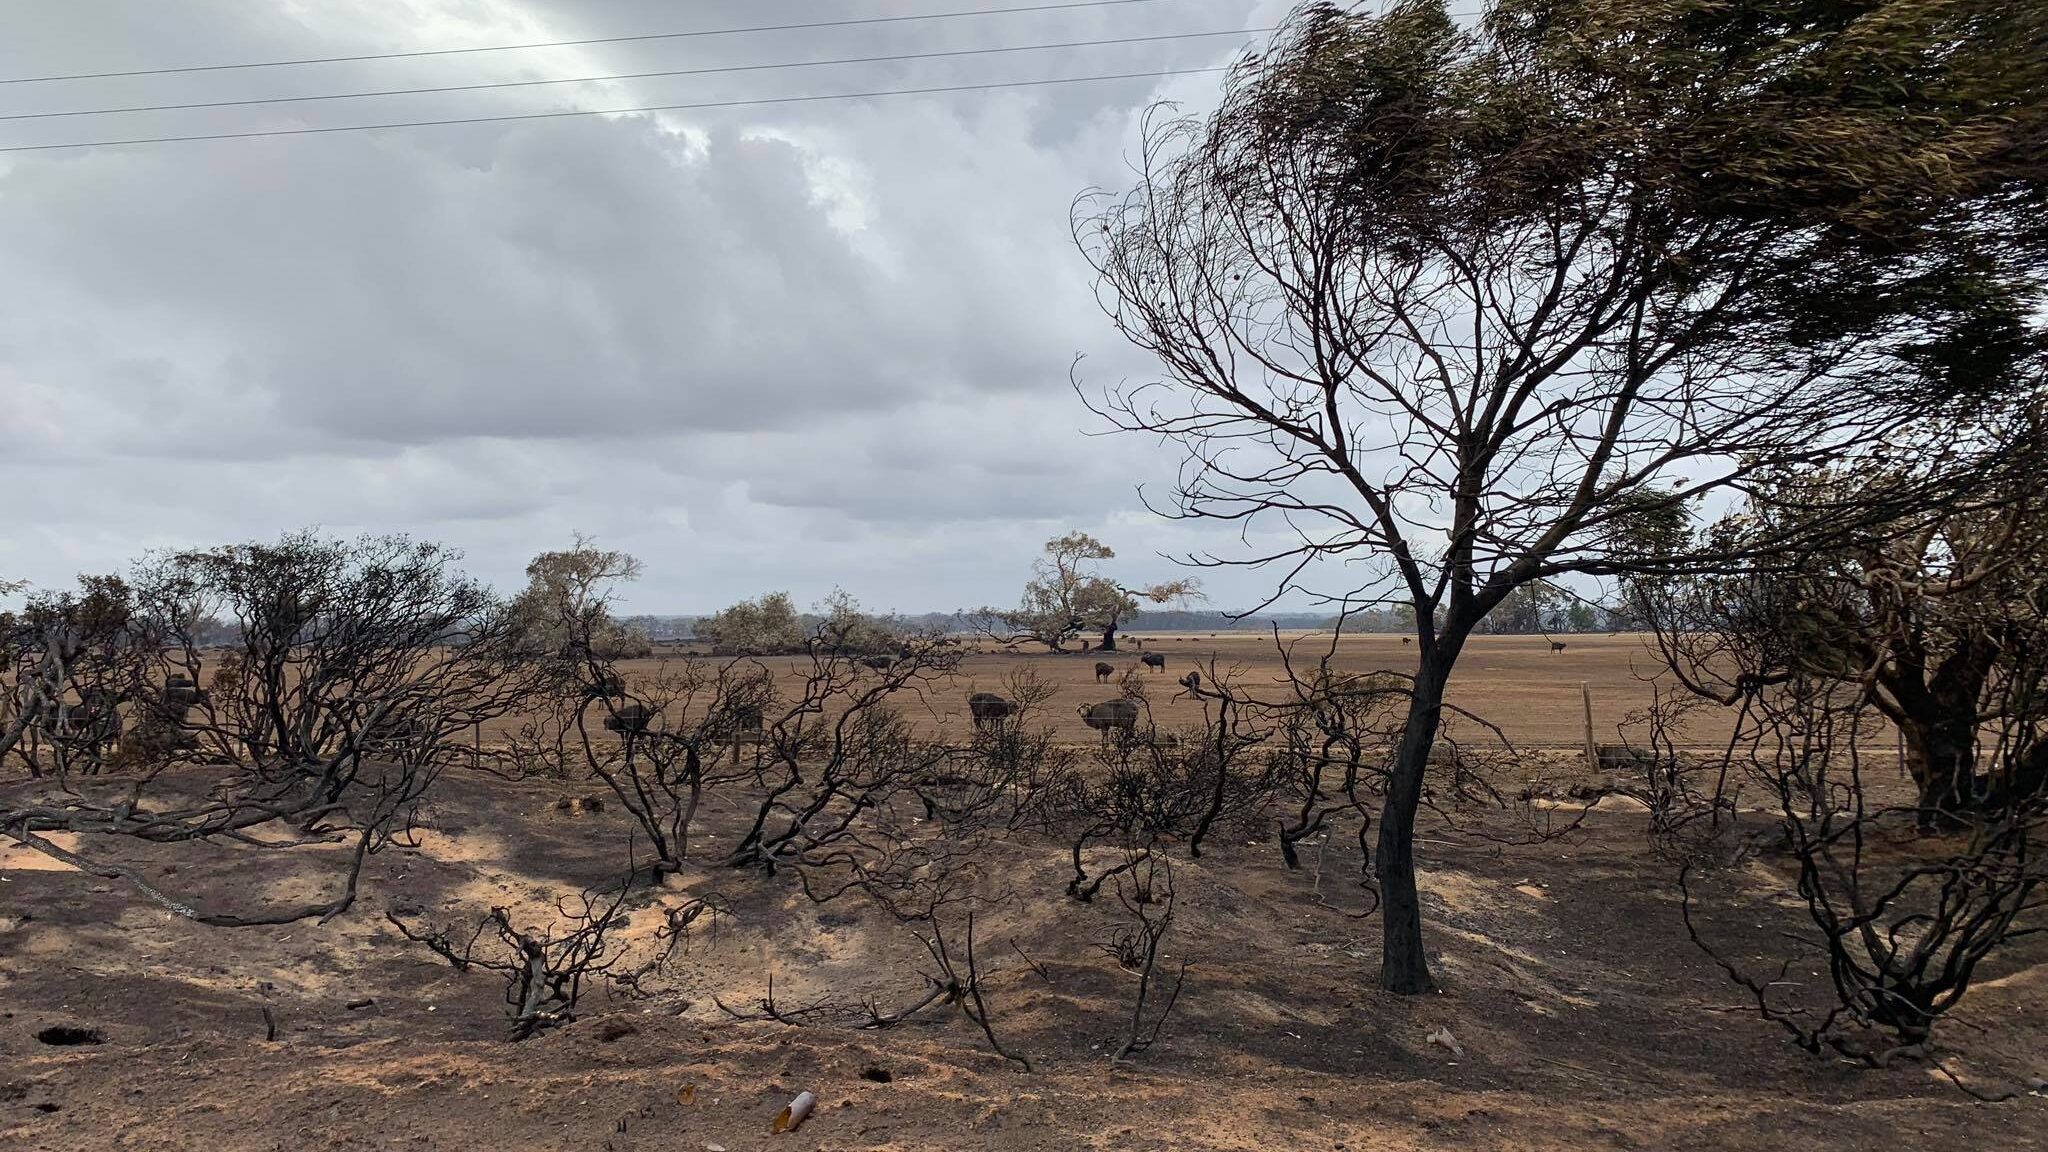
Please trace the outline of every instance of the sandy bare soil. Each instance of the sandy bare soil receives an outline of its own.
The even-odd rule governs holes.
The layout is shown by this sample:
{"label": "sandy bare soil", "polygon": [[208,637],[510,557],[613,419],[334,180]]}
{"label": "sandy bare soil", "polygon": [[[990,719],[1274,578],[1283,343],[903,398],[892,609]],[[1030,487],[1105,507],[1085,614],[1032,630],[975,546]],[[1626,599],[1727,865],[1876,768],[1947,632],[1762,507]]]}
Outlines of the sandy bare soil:
{"label": "sandy bare soil", "polygon": [[[1180,918],[1165,946],[1170,964],[1188,963],[1185,992],[1160,1044],[1126,1067],[1111,1067],[1135,980],[1098,947],[1122,913],[1113,901],[1069,902],[1060,845],[1025,839],[991,859],[1011,898],[982,907],[977,940],[998,1035],[1036,1066],[1029,1074],[997,1057],[958,1012],[932,1012],[886,1032],[731,1021],[712,1000],[743,1007],[774,983],[784,1005],[867,997],[888,1008],[919,994],[924,953],[911,928],[854,899],[814,905],[787,876],[704,870],[637,897],[632,932],[645,943],[666,907],[715,890],[732,910],[699,930],[646,1000],[593,991],[575,1023],[521,1044],[505,1042],[501,984],[483,973],[460,973],[395,933],[382,912],[400,906],[424,923],[472,923],[494,903],[541,920],[559,896],[615,878],[629,831],[617,809],[573,817],[555,809],[562,785],[450,778],[414,847],[372,857],[359,907],[333,924],[223,930],[196,926],[137,898],[123,883],[69,870],[23,848],[0,849],[0,1147],[11,1149],[920,1149],[1705,1149],[2026,1148],[2048,1146],[2048,1112],[2039,1098],[1982,1106],[1918,1066],[1871,1073],[1805,1055],[1747,1012],[1743,998],[1683,936],[1671,869],[1645,851],[1639,812],[1598,810],[1571,836],[1535,846],[1474,836],[1515,831],[1509,814],[1482,817],[1462,835],[1431,823],[1421,833],[1429,933],[1444,994],[1407,1000],[1377,992],[1378,920],[1358,920],[1357,849],[1337,839],[1289,873],[1266,837],[1241,828],[1193,861],[1175,853]],[[208,910],[313,896],[332,880],[339,849],[274,853],[239,845],[170,850],[91,845]],[[2048,1066],[2048,939],[2022,943],[1990,966],[1951,1029],[1970,1075]],[[1771,949],[1796,912],[1786,877],[1767,858],[1701,884],[1708,930],[1737,956]],[[794,1135],[769,1135],[772,1115],[800,1089],[820,1097],[818,1113]],[[97,1030],[101,1043],[52,1047],[36,1033],[57,1025]],[[1425,1041],[1437,1027],[1448,1027],[1464,1055]],[[712,812],[710,832],[730,835],[730,813]]]}

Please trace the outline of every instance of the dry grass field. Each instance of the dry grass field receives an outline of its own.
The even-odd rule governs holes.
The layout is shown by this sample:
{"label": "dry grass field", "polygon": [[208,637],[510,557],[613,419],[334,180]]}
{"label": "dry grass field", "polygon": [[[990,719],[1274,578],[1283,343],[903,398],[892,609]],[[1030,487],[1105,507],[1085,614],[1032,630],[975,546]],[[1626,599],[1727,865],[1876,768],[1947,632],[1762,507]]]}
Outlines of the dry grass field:
{"label": "dry grass field", "polygon": [[[1284,681],[1283,645],[1297,670],[1306,671],[1331,650],[1328,633],[1285,632],[1278,638],[1259,632],[1140,633],[1123,637],[1118,653],[1069,652],[1061,655],[1023,647],[1007,650],[971,641],[952,692],[938,692],[908,709],[925,735],[963,736],[971,725],[964,698],[976,691],[1003,692],[1006,678],[1026,668],[1056,689],[1043,714],[1063,738],[1079,741],[1095,738],[1076,716],[1078,706],[1116,696],[1116,683],[1097,684],[1094,667],[1099,660],[1114,665],[1119,675],[1133,669],[1146,686],[1155,722],[1164,731],[1202,722],[1199,702],[1179,693],[1176,680],[1190,670],[1226,672],[1250,691],[1274,693]],[[1616,741],[1619,726],[1651,700],[1650,680],[1662,669],[1640,635],[1561,636],[1566,650],[1554,653],[1543,636],[1478,636],[1468,643],[1450,690],[1450,702],[1495,725],[1520,748],[1578,748],[1583,744],[1584,710],[1581,684],[1592,693],[1594,736],[1603,743]],[[1413,671],[1415,649],[1394,635],[1346,634],[1337,645],[1331,666],[1344,672]],[[619,669],[629,681],[658,674],[661,658],[623,662]],[[762,660],[791,685],[799,679],[798,662],[785,657]],[[1453,731],[1473,740],[1486,739],[1483,728],[1453,716]],[[1141,655],[1165,656],[1163,673],[1139,666]],[[1705,728],[1686,737],[1710,742],[1722,734]]]}
{"label": "dry grass field", "polygon": [[[587,782],[506,781],[459,771],[443,781],[413,842],[370,857],[357,908],[327,925],[203,928],[144,901],[120,881],[79,872],[25,848],[0,848],[0,1148],[31,1150],[575,1149],[620,1152],[817,1149],[1385,1150],[2043,1148],[2042,1100],[1982,1106],[1919,1064],[1865,1071],[1797,1051],[1684,936],[1674,866],[1647,850],[1641,811],[1602,806],[1563,837],[1532,843],[1514,810],[1426,812],[1419,839],[1428,941],[1442,995],[1401,999],[1376,990],[1380,925],[1366,911],[1357,845],[1341,835],[1313,848],[1300,871],[1283,868],[1267,827],[1232,825],[1196,859],[1172,852],[1179,906],[1165,962],[1187,965],[1185,991],[1156,1048],[1113,1067],[1136,979],[1103,951],[1123,913],[1113,900],[1067,900],[1065,844],[1030,834],[992,844],[977,940],[993,1027],[1035,1070],[1007,1064],[957,1011],[928,1012],[890,1030],[736,1021],[718,1006],[753,1007],[773,981],[779,1004],[910,1002],[930,969],[919,931],[858,899],[815,904],[789,876],[702,866],[632,895],[626,940],[645,957],[669,908],[715,892],[729,910],[696,929],[666,974],[635,997],[598,983],[568,1026],[509,1044],[499,980],[453,969],[392,929],[387,908],[429,925],[470,925],[496,905],[524,924],[549,922],[561,897],[616,880],[631,826],[618,807],[563,813],[556,801]],[[1583,636],[1553,656],[1539,638],[1486,638],[1473,645],[1458,698],[1528,745],[1574,745],[1583,680],[1607,729],[1645,698],[1639,640]],[[158,849],[127,839],[90,848],[201,907],[250,909],[327,891],[345,846],[281,853],[241,844]],[[1988,963],[1952,1031],[1963,1054],[1951,1066],[1990,1089],[2048,1069],[2048,938],[2034,937]],[[1773,953],[1802,916],[1785,864],[1766,855],[1696,883],[1704,930],[1736,957]],[[1091,656],[970,655],[954,697],[1028,664],[1059,684],[1054,717],[1098,695]],[[1274,658],[1258,637],[1146,637],[1146,650],[1168,655],[1163,685],[1209,655],[1270,677]],[[1366,637],[1341,654],[1345,668],[1402,667],[1398,639]],[[795,1134],[771,1135],[770,1118],[798,1090],[817,1094],[818,1113]],[[734,836],[743,812],[711,801],[700,824],[706,842]],[[54,1026],[90,1030],[98,1042],[58,1046],[37,1039]],[[964,726],[964,707],[936,698],[927,723]],[[1161,690],[1154,697],[1169,725],[1192,715]],[[1818,990],[1826,976],[1801,965],[1784,978]],[[1447,1028],[1459,1050],[1427,1039]]]}

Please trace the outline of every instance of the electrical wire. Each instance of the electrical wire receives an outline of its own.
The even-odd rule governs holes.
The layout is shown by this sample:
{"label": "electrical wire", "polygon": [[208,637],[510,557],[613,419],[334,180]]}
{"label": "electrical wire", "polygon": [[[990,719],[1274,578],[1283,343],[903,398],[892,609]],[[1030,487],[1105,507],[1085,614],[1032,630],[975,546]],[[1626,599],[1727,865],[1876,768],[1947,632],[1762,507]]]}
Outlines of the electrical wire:
{"label": "electrical wire", "polygon": [[912,95],[954,93],[1134,79],[1152,79],[1229,71],[1227,64],[1205,67],[973,84],[875,90],[859,92],[695,102],[600,109],[579,109],[442,119],[399,121],[364,124],[161,136],[40,144],[0,146],[0,153],[13,153],[220,140],[329,134],[418,127],[464,125],[655,112],[733,108]]}
{"label": "electrical wire", "polygon": [[959,10],[923,14],[870,17],[580,39],[445,49],[437,49],[222,64],[0,78],[0,85],[240,70],[331,63],[360,62],[546,48],[572,47],[756,33],[895,24],[908,22],[1094,8],[1167,2],[1163,0],[1067,0],[1060,2],[998,8]]}
{"label": "electrical wire", "polygon": [[1270,27],[1133,36],[1042,44],[973,48],[832,59],[721,66],[585,76],[334,93],[39,112],[0,114],[0,121],[10,121],[315,102],[380,97],[435,94],[556,85],[620,81],[843,65],[886,63],[960,57],[1263,34],[1275,30]]}

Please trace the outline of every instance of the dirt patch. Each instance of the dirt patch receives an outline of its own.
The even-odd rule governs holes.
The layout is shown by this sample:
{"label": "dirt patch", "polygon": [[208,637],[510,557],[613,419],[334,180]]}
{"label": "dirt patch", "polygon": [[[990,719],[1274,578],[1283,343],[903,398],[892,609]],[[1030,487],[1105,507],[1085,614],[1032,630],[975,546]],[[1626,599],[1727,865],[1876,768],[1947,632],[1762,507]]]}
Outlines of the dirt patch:
{"label": "dirt patch", "polygon": [[[1868,1148],[1924,1131],[1936,1147],[2038,1147],[2039,1102],[1984,1108],[1917,1067],[1865,1073],[1808,1057],[1743,1012],[1741,997],[1683,937],[1669,871],[1645,850],[1639,816],[1598,811],[1564,841],[1523,845],[1503,823],[1492,840],[1424,830],[1428,936],[1444,994],[1403,1000],[1377,991],[1378,919],[1359,919],[1357,846],[1332,841],[1314,873],[1287,871],[1266,836],[1235,836],[1176,866],[1182,909],[1164,951],[1188,982],[1160,1043],[1131,1064],[1115,1065],[1136,980],[1100,948],[1120,909],[1061,897],[1068,868],[1057,845],[1023,838],[991,860],[1018,899],[981,910],[986,994],[1003,1043],[1034,1060],[1031,1075],[997,1056],[958,1011],[932,1012],[885,1031],[736,1022],[716,1006],[756,1003],[773,975],[777,999],[903,1005],[925,993],[929,958],[911,926],[853,900],[816,906],[786,874],[690,872],[647,894],[628,928],[635,945],[655,942],[664,908],[716,891],[730,910],[693,935],[658,995],[642,999],[600,982],[586,994],[577,1022],[524,1043],[507,1043],[502,984],[484,972],[460,972],[397,935],[381,912],[400,905],[418,922],[463,926],[498,904],[524,923],[545,923],[562,895],[613,878],[627,835],[617,812],[559,820],[551,789],[459,775],[448,778],[430,836],[371,858],[359,909],[330,924],[218,931],[177,919],[98,878],[61,870],[16,871],[2,895],[21,920],[0,933],[1,1143],[26,1149],[133,1146],[227,1152],[285,1147],[550,1148],[1206,1149]],[[93,850],[211,908],[317,889],[331,878],[332,854],[287,855],[228,846],[184,852],[102,843]],[[2028,941],[1989,966],[1967,1004],[1969,1041],[2006,1068],[2048,1052],[2038,999],[2048,972],[2048,943]],[[1724,940],[1763,952],[1784,922],[1789,877],[1760,860],[1731,875],[1706,912]],[[800,1090],[820,1101],[798,1135],[770,1145],[769,1121]],[[98,1029],[103,1042],[54,1046],[36,1037],[55,1028]]]}

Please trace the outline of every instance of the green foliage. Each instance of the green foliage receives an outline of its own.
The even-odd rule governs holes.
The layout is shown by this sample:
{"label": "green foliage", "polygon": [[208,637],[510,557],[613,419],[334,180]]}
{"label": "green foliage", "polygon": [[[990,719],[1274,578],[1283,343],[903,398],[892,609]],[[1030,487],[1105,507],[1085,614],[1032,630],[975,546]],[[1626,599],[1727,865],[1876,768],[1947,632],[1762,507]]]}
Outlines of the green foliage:
{"label": "green foliage", "polygon": [[760,654],[801,650],[807,638],[801,619],[787,592],[771,592],[754,599],[740,601],[697,623],[695,630],[698,637],[710,641],[718,649],[741,653]]}
{"label": "green foliage", "polygon": [[886,620],[863,611],[857,601],[843,590],[835,589],[815,608],[821,619],[812,631],[818,642],[829,654],[886,655],[896,653],[906,643],[902,631]]}
{"label": "green foliage", "polygon": [[1113,549],[1084,532],[1074,531],[1047,542],[1044,555],[1033,562],[1033,575],[1024,590],[1017,610],[984,609],[982,615],[998,622],[1012,634],[1030,638],[1057,652],[1084,630],[1101,630],[1106,645],[1112,645],[1115,631],[1140,608],[1141,601],[1163,603],[1200,597],[1199,583],[1192,579],[1159,583],[1132,590],[1097,572],[1095,563],[1116,558]]}
{"label": "green foliage", "polygon": [[526,647],[533,652],[572,658],[591,656],[606,660],[647,655],[652,649],[646,636],[614,619],[609,607],[615,585],[637,579],[644,568],[639,560],[624,552],[594,548],[590,539],[578,534],[571,549],[541,553],[527,566],[528,585],[512,603],[513,618]]}

